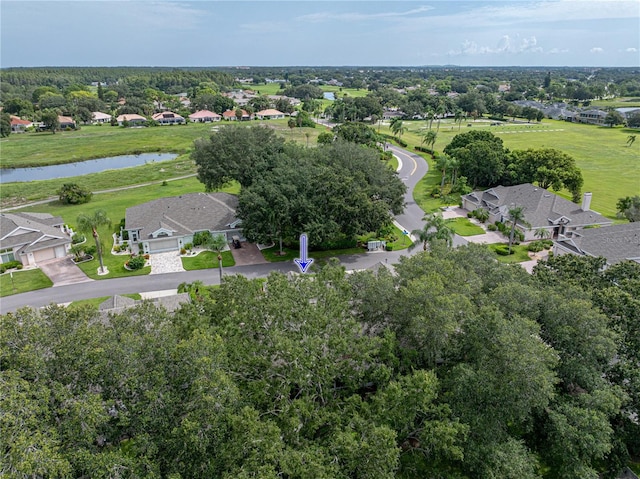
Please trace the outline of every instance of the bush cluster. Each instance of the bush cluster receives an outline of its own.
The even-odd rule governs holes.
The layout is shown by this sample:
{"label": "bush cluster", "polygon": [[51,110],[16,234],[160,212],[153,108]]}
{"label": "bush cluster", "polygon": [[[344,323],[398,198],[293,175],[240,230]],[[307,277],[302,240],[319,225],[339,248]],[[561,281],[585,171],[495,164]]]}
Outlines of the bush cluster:
{"label": "bush cluster", "polygon": [[211,233],[208,231],[198,231],[200,232],[196,232],[193,236],[193,242],[192,242],[194,246],[199,246],[207,243],[212,237]]}
{"label": "bush cluster", "polygon": [[11,269],[15,268],[19,270],[23,268],[23,266],[21,262],[16,260],[1,264],[0,265],[0,273],[3,273],[10,269]]}
{"label": "bush cluster", "polygon": [[144,256],[134,256],[126,263],[128,268],[132,270],[137,270],[142,269],[145,265],[145,261],[146,263]]}
{"label": "bush cluster", "polygon": [[515,252],[513,248],[512,248],[510,253],[509,251],[509,247],[506,245],[499,245],[495,247],[495,252],[499,255],[503,256],[507,256],[514,253]]}
{"label": "bush cluster", "polygon": [[72,237],[72,243],[75,244],[83,243],[86,239],[86,237],[81,233],[75,233]]}

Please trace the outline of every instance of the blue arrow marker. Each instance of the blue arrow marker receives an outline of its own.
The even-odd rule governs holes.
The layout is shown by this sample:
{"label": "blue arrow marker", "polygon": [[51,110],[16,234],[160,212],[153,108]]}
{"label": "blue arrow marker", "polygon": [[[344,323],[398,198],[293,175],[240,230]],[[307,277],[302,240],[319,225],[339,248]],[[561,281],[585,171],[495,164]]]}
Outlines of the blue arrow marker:
{"label": "blue arrow marker", "polygon": [[301,272],[301,273],[305,273],[308,268],[313,262],[313,258],[307,258],[307,238],[306,234],[300,234],[300,258],[295,258],[294,261],[298,266]]}

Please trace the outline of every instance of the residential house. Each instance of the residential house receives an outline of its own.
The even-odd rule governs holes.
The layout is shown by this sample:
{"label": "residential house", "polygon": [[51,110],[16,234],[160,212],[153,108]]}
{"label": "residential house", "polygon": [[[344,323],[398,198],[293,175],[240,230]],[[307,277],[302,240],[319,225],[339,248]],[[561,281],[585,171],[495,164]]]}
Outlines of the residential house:
{"label": "residential house", "polygon": [[263,120],[279,119],[283,119],[285,118],[285,114],[277,110],[273,109],[266,109],[255,113],[255,115],[258,119]]}
{"label": "residential house", "polygon": [[622,107],[621,108],[617,108],[614,110],[618,112],[626,119],[624,120],[628,120],[630,117],[640,113],[640,108],[636,107]]}
{"label": "residential house", "polygon": [[76,122],[71,117],[58,115],[59,128],[60,130],[67,129],[75,129],[76,127]]}
{"label": "residential house", "polygon": [[283,95],[270,95],[266,96],[275,104],[278,100],[285,100],[289,102],[293,107],[297,106],[301,104],[301,100]]}
{"label": "residential house", "polygon": [[66,256],[71,243],[71,239],[64,225],[62,218],[43,213],[0,213],[0,262],[4,263],[15,260],[19,261],[24,265],[37,265],[38,262]]}
{"label": "residential house", "polygon": [[640,263],[640,222],[620,224],[605,227],[584,229],[574,232],[571,237],[559,237],[554,245],[554,254],[558,255],[569,254],[597,257],[605,257],[608,266],[623,261],[628,260]]}
{"label": "residential house", "polygon": [[27,128],[33,126],[33,122],[26,120],[24,120],[14,115],[10,115],[11,131],[15,133],[21,133],[25,132]]}
{"label": "residential house", "polygon": [[189,115],[189,119],[193,122],[198,122],[205,123],[221,121],[222,117],[216,113],[206,110],[201,110]]}
{"label": "residential house", "polygon": [[605,125],[604,121],[608,113],[606,111],[595,109],[591,109],[589,110],[581,111],[577,113],[574,121],[584,123],[600,125]]}
{"label": "residential house", "polygon": [[123,126],[126,121],[130,127],[139,126],[145,126],[147,121],[146,117],[136,114],[125,114],[117,116],[117,121],[119,126]]}
{"label": "residential house", "polygon": [[92,112],[92,122],[95,124],[99,124],[110,123],[112,116],[109,114],[104,113],[97,111],[96,112]]}
{"label": "residential house", "polygon": [[168,197],[155,200],[128,208],[125,215],[125,229],[128,233],[130,242],[134,244],[141,244],[143,253],[155,253],[169,251],[178,251],[186,245],[193,242],[193,234],[199,231],[209,231],[213,234],[224,234],[229,241],[233,235],[241,236],[240,220],[236,216],[237,200],[235,196],[225,193],[192,193],[174,197]]}
{"label": "residential house", "polygon": [[157,113],[152,116],[152,119],[159,123],[161,125],[166,125],[185,124],[185,120],[182,116],[170,111],[166,111],[164,112]]}
{"label": "residential house", "polygon": [[573,233],[586,227],[611,225],[611,220],[590,209],[591,193],[585,193],[581,206],[542,188],[528,183],[509,187],[499,186],[482,191],[475,191],[466,195],[462,196],[462,207],[470,212],[481,207],[489,212],[489,222],[504,222],[509,220],[508,210],[514,207],[522,207],[524,211],[524,220],[529,225],[521,224],[516,225],[527,241],[536,239],[536,232],[542,229],[547,231],[550,237],[555,238],[562,236],[570,237]]}
{"label": "residential house", "polygon": [[149,299],[135,300],[125,296],[116,295],[107,299],[98,306],[98,310],[101,315],[117,314],[136,306],[145,302],[149,302],[160,308],[164,308],[167,312],[173,312],[191,301],[190,297],[188,293],[180,293],[178,294],[158,297]]}
{"label": "residential house", "polygon": [[[222,115],[224,119],[230,121],[234,121],[238,120],[238,118],[236,114],[236,110],[228,110],[222,113],[224,114]],[[246,111],[247,110],[241,109],[242,115],[240,119],[242,121],[248,121],[250,120],[254,117]]]}

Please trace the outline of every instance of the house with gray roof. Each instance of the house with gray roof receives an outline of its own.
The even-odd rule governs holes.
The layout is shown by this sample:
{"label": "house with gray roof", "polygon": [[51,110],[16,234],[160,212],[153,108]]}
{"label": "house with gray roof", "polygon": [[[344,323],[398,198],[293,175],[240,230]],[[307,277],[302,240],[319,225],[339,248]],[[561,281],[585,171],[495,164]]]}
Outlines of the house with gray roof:
{"label": "house with gray roof", "polygon": [[573,233],[571,237],[559,237],[554,245],[554,254],[558,255],[569,254],[597,257],[604,257],[609,266],[627,260],[640,263],[640,222],[631,222],[633,223],[619,224],[605,227],[584,229]]}
{"label": "house with gray roof", "polygon": [[148,254],[171,251],[178,251],[188,243],[192,243],[194,233],[207,230],[213,234],[223,234],[229,240],[235,235],[242,236],[240,225],[241,221],[236,216],[237,198],[231,194],[220,193],[193,193],[172,197],[162,198],[128,208],[125,215],[125,227],[131,243],[141,245],[141,252]]}
{"label": "house with gray roof", "polygon": [[612,224],[611,220],[590,209],[591,193],[585,193],[581,205],[569,201],[545,189],[531,184],[527,183],[508,187],[499,186],[482,191],[476,191],[462,196],[462,207],[469,211],[481,208],[489,211],[489,222],[508,222],[508,210],[514,207],[523,207],[525,224],[516,224],[517,228],[523,233],[526,241],[536,239],[536,232],[541,229],[547,230],[550,237],[571,236],[575,231],[592,226],[606,226]]}
{"label": "house with gray roof", "polygon": [[605,119],[608,113],[605,111],[597,109],[591,109],[578,112],[575,118],[577,122],[592,124],[600,125],[604,125]]}
{"label": "house with gray roof", "polygon": [[66,256],[71,243],[71,239],[65,227],[62,218],[43,213],[1,213],[0,218],[0,262],[4,263],[17,260],[26,266],[31,265],[36,266],[38,262]]}
{"label": "house with gray roof", "polygon": [[116,295],[109,298],[103,302],[98,306],[98,310],[102,313],[110,313],[117,314],[144,302],[149,302],[160,308],[164,308],[167,312],[174,312],[183,305],[191,301],[190,297],[188,293],[179,293],[174,295],[162,296],[150,299],[135,300],[124,296]]}

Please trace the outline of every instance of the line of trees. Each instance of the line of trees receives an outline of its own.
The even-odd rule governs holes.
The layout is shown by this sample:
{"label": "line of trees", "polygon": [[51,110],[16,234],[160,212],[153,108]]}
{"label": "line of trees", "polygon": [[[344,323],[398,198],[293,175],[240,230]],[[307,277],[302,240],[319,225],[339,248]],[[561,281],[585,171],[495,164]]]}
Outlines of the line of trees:
{"label": "line of trees", "polygon": [[3,397],[1,474],[13,477],[135,477],[168,478],[235,477],[343,478],[490,477],[529,479],[613,478],[630,457],[640,452],[640,430],[636,420],[640,403],[639,355],[640,265],[625,262],[603,271],[601,259],[561,256],[538,266],[533,275],[498,262],[479,244],[451,250],[433,243],[432,252],[401,259],[394,277],[386,270],[349,274],[332,262],[316,275],[291,278],[273,273],[265,282],[229,275],[220,287],[210,289],[201,284],[181,285],[194,299],[172,315],[146,302],[121,314],[103,316],[91,307],[26,309],[2,317],[0,324],[0,390]]}

